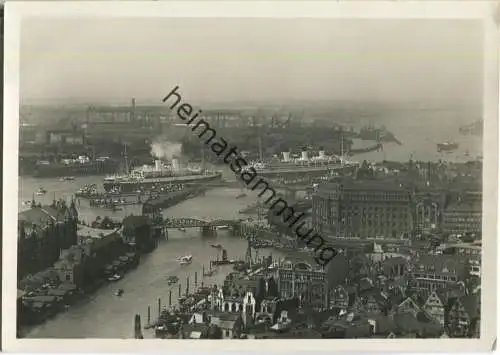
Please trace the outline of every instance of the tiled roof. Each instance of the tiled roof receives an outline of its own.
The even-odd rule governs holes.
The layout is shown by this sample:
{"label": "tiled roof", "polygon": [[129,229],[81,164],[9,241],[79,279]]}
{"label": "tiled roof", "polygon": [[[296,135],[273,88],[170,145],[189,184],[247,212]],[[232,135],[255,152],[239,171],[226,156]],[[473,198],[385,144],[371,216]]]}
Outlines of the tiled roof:
{"label": "tiled roof", "polygon": [[462,257],[454,255],[421,255],[415,263],[415,271],[419,271],[419,266],[422,265],[426,268],[434,269],[436,273],[441,274],[453,274],[453,270],[459,276],[465,269],[466,263],[466,259]]}

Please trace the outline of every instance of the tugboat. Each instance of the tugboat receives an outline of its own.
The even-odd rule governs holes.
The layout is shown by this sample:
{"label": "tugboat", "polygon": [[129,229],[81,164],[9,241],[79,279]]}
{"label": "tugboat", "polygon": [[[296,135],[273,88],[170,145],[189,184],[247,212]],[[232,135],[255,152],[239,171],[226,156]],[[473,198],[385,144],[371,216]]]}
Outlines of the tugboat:
{"label": "tugboat", "polygon": [[47,190],[42,187],[41,187],[36,191],[35,195],[40,196],[42,196],[46,194],[47,192]]}
{"label": "tugboat", "polygon": [[437,146],[437,151],[440,152],[450,152],[455,150],[458,149],[459,145],[455,142],[446,142],[442,143],[438,143]]}
{"label": "tugboat", "polygon": [[223,246],[220,244],[211,244],[211,247],[218,249],[222,249]]}
{"label": "tugboat", "polygon": [[174,284],[178,282],[179,278],[176,276],[169,276],[168,279],[167,283],[169,286]]}

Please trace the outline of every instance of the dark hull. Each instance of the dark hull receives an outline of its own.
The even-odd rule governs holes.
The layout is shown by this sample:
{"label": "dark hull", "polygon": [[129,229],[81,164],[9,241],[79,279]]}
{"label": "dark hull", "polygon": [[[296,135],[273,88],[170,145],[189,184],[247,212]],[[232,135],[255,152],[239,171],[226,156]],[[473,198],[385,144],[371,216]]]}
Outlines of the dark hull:
{"label": "dark hull", "polygon": [[458,149],[458,144],[454,143],[452,144],[437,144],[437,148],[438,152],[454,151],[454,150]]}
{"label": "dark hull", "polygon": [[194,175],[191,177],[185,177],[177,179],[174,178],[166,180],[155,180],[135,182],[104,182],[103,186],[106,192],[113,191],[111,190],[118,189],[122,193],[134,193],[138,190],[142,188],[147,190],[153,188],[153,186],[173,184],[196,183],[204,183],[221,180],[222,175],[220,174],[207,175],[209,176]]}
{"label": "dark hull", "polygon": [[114,162],[94,162],[89,164],[67,165],[52,164],[48,165],[38,165],[33,172],[33,176],[38,177],[51,177],[74,176],[84,176],[91,175],[108,174],[114,172],[117,166]]}

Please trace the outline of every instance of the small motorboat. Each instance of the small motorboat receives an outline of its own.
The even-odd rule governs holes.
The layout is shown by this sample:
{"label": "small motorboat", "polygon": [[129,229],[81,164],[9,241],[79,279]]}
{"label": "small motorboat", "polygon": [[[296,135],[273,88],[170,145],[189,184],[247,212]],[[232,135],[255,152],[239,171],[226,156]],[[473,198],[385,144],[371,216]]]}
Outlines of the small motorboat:
{"label": "small motorboat", "polygon": [[211,244],[211,247],[218,249],[222,249],[223,246],[220,244]]}
{"label": "small motorboat", "polygon": [[180,265],[184,265],[191,264],[192,262],[192,255],[187,255],[189,256],[184,256],[180,258],[179,259]]}
{"label": "small motorboat", "polygon": [[111,276],[108,279],[108,281],[117,281],[121,279],[121,276],[119,274],[115,274]]}
{"label": "small motorboat", "polygon": [[42,196],[46,194],[47,193],[47,189],[46,191],[43,187],[40,187],[35,193],[35,195],[40,196]]}
{"label": "small motorboat", "polygon": [[121,297],[123,295],[124,291],[124,290],[120,288],[121,289],[117,289],[115,292],[115,296]]}
{"label": "small motorboat", "polygon": [[244,193],[242,193],[238,195],[237,194],[236,199],[238,199],[248,196]]}
{"label": "small motorboat", "polygon": [[186,232],[186,228],[178,228],[178,230],[182,232]]}
{"label": "small motorboat", "polygon": [[230,227],[227,225],[223,225],[221,226],[217,226],[216,229],[219,230],[229,230]]}
{"label": "small motorboat", "polygon": [[176,276],[169,276],[167,280],[167,284],[170,285],[172,285],[178,282],[179,278]]}

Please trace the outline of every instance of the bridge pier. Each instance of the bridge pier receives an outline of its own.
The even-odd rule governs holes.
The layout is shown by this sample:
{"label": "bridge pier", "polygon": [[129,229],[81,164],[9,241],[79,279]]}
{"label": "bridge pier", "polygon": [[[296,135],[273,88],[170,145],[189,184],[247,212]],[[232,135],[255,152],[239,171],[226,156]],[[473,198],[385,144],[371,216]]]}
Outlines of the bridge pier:
{"label": "bridge pier", "polygon": [[216,235],[216,228],[213,226],[204,226],[200,228],[201,230],[202,236],[207,237],[217,236]]}
{"label": "bridge pier", "polygon": [[231,227],[231,235],[237,237],[242,235],[241,231],[242,229],[241,224],[239,223],[234,223]]}

